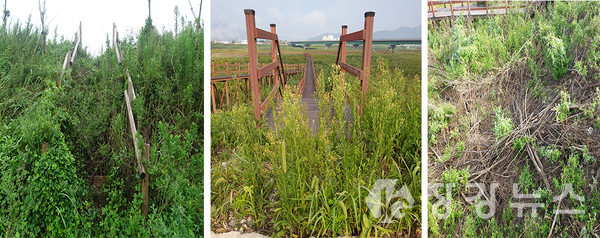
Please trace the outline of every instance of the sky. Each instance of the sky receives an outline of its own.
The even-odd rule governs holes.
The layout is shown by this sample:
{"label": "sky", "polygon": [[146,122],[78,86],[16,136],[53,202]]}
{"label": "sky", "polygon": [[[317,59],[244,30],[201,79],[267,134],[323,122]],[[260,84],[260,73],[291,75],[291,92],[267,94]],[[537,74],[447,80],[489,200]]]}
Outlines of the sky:
{"label": "sky", "polygon": [[[46,13],[49,24],[49,38],[54,38],[56,29],[59,41],[61,35],[69,40],[73,40],[74,34],[78,29],[80,20],[82,24],[82,44],[91,53],[97,56],[105,44],[107,33],[112,40],[112,26],[115,22],[121,38],[127,35],[136,34],[144,26],[148,13],[148,0],[46,0]],[[177,5],[180,16],[184,16],[187,21],[191,21],[193,17],[188,0],[151,0],[151,11],[154,26],[161,31],[174,29],[175,21],[174,9]],[[33,25],[40,27],[41,23],[38,7],[38,0],[6,0],[7,9],[10,13],[9,24],[18,21],[23,23],[27,21],[29,14]],[[199,14],[200,0],[190,0],[196,16]],[[0,1],[0,6],[4,9],[4,1]],[[204,16],[208,10],[203,8]]]}
{"label": "sky", "polygon": [[341,25],[348,25],[348,32],[360,31],[364,26],[364,13],[368,11],[375,11],[374,26],[374,31],[387,30],[393,30],[403,26],[410,27],[420,26],[421,20],[421,0],[312,0],[234,0],[220,1],[216,0],[212,3],[211,20],[211,28],[212,40],[241,40],[246,38],[244,9],[254,9],[257,28],[269,31],[269,24],[273,23],[277,24],[277,32],[280,40],[303,40],[325,33],[341,33]]}

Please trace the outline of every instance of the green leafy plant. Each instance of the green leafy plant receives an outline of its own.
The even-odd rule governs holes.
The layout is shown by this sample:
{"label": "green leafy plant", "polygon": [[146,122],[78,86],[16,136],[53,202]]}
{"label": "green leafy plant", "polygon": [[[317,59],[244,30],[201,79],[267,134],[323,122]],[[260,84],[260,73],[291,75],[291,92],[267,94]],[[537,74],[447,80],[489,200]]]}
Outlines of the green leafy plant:
{"label": "green leafy plant", "polygon": [[560,96],[561,94],[561,102],[558,104],[553,108],[556,112],[556,119],[558,122],[562,122],[566,120],[569,114],[570,108],[571,106],[576,105],[571,101],[569,93],[565,91],[561,91]]}
{"label": "green leafy plant", "polygon": [[493,130],[495,138],[498,140],[508,135],[512,132],[513,126],[512,120],[510,117],[506,117],[503,112],[501,107],[499,107],[495,109],[495,117],[494,126]]}

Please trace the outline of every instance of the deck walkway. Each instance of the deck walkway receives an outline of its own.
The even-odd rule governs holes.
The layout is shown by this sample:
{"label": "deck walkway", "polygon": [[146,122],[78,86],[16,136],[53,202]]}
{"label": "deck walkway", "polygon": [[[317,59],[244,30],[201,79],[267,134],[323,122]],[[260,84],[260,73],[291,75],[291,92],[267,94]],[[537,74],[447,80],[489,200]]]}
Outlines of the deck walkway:
{"label": "deck walkway", "polygon": [[[307,111],[308,124],[310,128],[314,131],[318,126],[319,117],[318,116],[318,99],[315,93],[316,89],[315,82],[315,78],[312,59],[311,57],[307,57],[307,65],[305,69],[305,82],[301,102],[305,107]],[[264,115],[266,121],[270,128],[275,128],[274,118],[279,111],[279,107],[278,99],[274,99],[274,107],[270,108]],[[275,113],[273,113],[273,108],[275,109]]]}

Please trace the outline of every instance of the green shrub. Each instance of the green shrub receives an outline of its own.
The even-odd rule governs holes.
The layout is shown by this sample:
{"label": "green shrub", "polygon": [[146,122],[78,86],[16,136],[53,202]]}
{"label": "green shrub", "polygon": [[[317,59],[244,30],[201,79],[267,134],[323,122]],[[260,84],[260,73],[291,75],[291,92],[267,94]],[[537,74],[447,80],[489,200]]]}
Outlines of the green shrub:
{"label": "green shrub", "polygon": [[551,162],[556,163],[561,155],[561,153],[559,149],[554,145],[551,145],[547,146],[542,146],[538,148],[538,153],[540,153],[540,156],[545,159],[549,159]]}
{"label": "green shrub", "polygon": [[558,38],[552,34],[544,36],[544,40],[546,43],[546,48],[545,54],[546,62],[550,65],[554,78],[557,79],[565,75],[568,69],[569,59],[566,53],[565,45],[563,42],[563,40]]}
{"label": "green shrub", "polygon": [[[7,218],[1,226],[6,227],[5,234],[9,236],[76,236],[83,225],[83,218],[80,214],[81,198],[84,193],[81,180],[77,176],[78,165],[67,147],[61,128],[68,125],[66,112],[54,104],[54,89],[50,88],[45,90],[41,99],[25,110],[24,115],[8,125],[9,133],[4,135],[0,142],[0,164],[2,168],[0,198],[3,198],[0,207],[0,215]],[[42,147],[47,147],[46,151],[42,154]]]}
{"label": "green shrub", "polygon": [[570,109],[571,106],[576,105],[571,101],[569,93],[565,91],[561,91],[560,96],[561,94],[561,101],[558,105],[557,103],[554,108],[552,109],[556,111],[556,119],[558,122],[562,122],[566,120],[568,118]]}
{"label": "green shrub", "polygon": [[511,118],[509,117],[505,117],[501,107],[499,107],[495,109],[495,118],[493,131],[496,139],[499,140],[504,137],[508,135],[512,132],[513,127],[513,123]]}
{"label": "green shrub", "polygon": [[452,104],[448,103],[444,103],[438,107],[433,108],[429,107],[429,118],[428,122],[429,122],[428,134],[429,142],[435,144],[436,142],[437,134],[443,131],[447,127],[449,122],[454,114],[456,114],[456,109]]}

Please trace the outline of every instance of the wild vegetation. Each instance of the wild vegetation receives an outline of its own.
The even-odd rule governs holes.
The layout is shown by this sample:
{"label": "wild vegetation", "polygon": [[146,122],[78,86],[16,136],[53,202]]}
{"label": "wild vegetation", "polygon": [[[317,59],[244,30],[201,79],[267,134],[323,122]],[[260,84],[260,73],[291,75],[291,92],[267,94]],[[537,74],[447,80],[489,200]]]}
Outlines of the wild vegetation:
{"label": "wild vegetation", "polygon": [[[452,194],[445,186],[432,188],[429,201],[429,234],[434,237],[472,237],[476,236],[495,237],[592,237],[600,231],[598,208],[600,204],[597,194],[599,189],[597,181],[600,172],[596,158],[600,157],[599,114],[598,106],[600,71],[599,43],[600,5],[596,2],[555,2],[534,4],[526,8],[511,8],[508,14],[476,19],[461,16],[451,20],[430,21],[428,26],[429,96],[429,183],[454,183]],[[517,207],[521,203],[541,204],[536,214],[531,207],[525,207],[521,216]],[[477,198],[479,188],[467,184],[475,182],[485,185],[483,195]],[[557,209],[569,211],[583,211],[579,214],[557,214]],[[517,194],[530,194],[531,198],[518,198]],[[493,183],[498,184],[494,195],[490,190]],[[490,202],[482,208],[477,206],[477,202]],[[573,192],[563,197],[559,196],[571,188]],[[477,213],[491,213],[491,216],[482,216]],[[495,209],[490,208],[489,204],[495,204]]]}
{"label": "wild vegetation", "polygon": [[[117,64],[117,57],[107,35],[106,48],[96,57],[79,47],[73,66],[61,77],[63,61],[68,50],[74,48],[71,42],[55,35],[44,42],[42,30],[31,23],[31,18],[24,22],[13,19],[11,25],[3,24],[0,30],[0,237],[114,237],[118,236],[165,237],[197,237],[203,233],[202,156],[202,124],[203,32],[197,23],[181,21],[178,32],[158,32],[149,18],[138,34],[128,36],[119,43],[125,60],[122,65]],[[147,219],[142,216],[140,207],[142,202],[141,185],[134,156],[123,91],[127,88],[127,78],[123,65],[129,69],[137,97],[132,103],[140,142],[150,143],[150,158],[147,164],[150,181],[149,214]],[[102,186],[93,186],[90,177],[104,176]]]}
{"label": "wild vegetation", "polygon": [[[317,74],[319,118],[319,126],[313,129],[309,126],[305,109],[295,91],[295,85],[287,85],[279,102],[280,113],[274,118],[275,128],[269,127],[264,120],[257,122],[254,118],[252,105],[246,101],[238,102],[229,110],[219,110],[211,116],[211,207],[212,230],[219,233],[232,230],[253,231],[277,237],[287,236],[291,237],[359,235],[363,237],[391,235],[417,235],[420,222],[420,114],[420,73],[408,75],[403,69],[420,68],[420,58],[417,53],[403,52],[397,54],[409,64],[397,64],[389,54],[374,54],[368,93],[363,116],[358,116],[359,84],[358,79],[346,73],[344,83],[340,84],[339,68],[331,65],[335,63],[335,55],[323,55],[313,54]],[[404,205],[403,216],[393,217],[394,223],[383,223],[385,216],[376,217],[369,212],[367,198],[377,179],[397,179],[395,192],[405,185],[414,199],[412,205],[408,199],[396,198],[382,205],[382,212],[389,215],[392,204]],[[352,65],[360,65],[354,60]]]}

